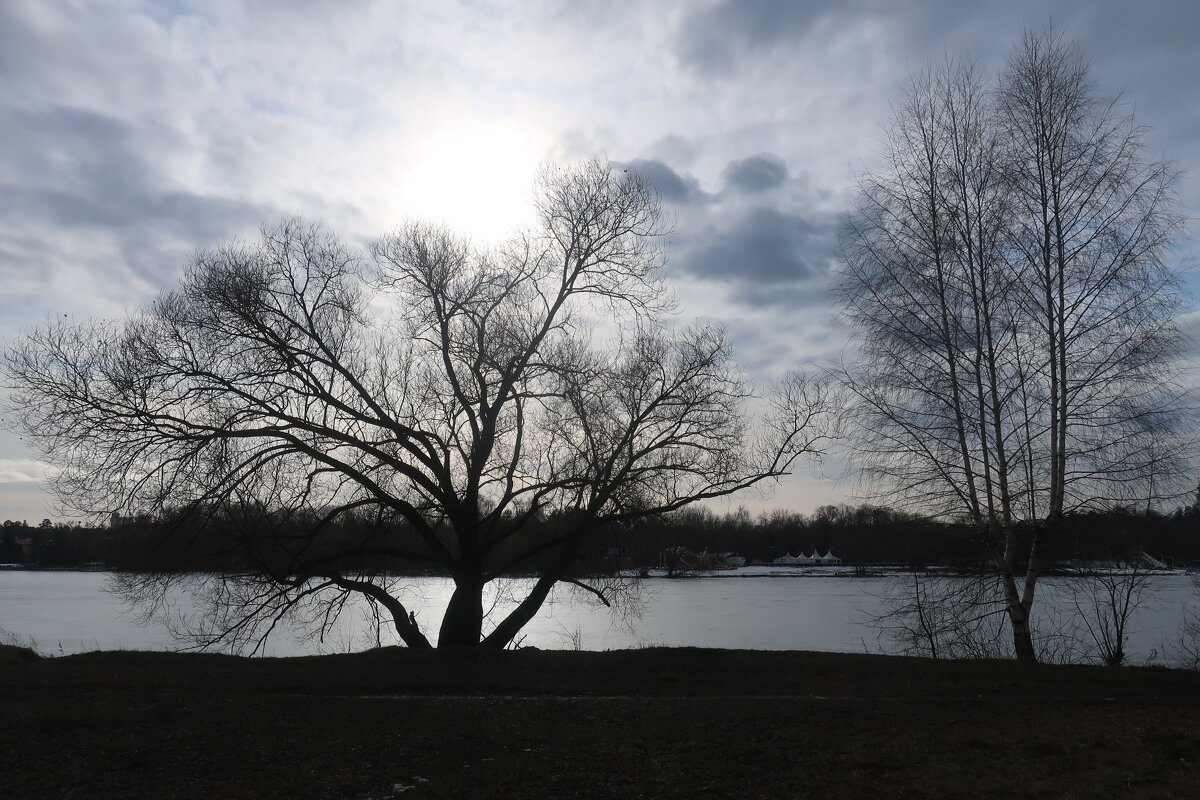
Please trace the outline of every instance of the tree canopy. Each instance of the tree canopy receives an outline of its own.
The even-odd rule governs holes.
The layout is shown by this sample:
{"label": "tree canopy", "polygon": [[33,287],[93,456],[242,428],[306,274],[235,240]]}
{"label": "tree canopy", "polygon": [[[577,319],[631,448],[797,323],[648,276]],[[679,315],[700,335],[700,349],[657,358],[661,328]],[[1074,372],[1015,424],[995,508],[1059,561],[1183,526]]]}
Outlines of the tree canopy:
{"label": "tree canopy", "polygon": [[[546,168],[537,183],[535,224],[496,247],[482,248],[434,224],[408,223],[359,252],[320,225],[289,219],[251,243],[237,242],[195,256],[176,288],[124,321],[52,322],[30,333],[5,355],[17,425],[57,469],[52,485],[65,506],[89,514],[151,514],[178,520],[171,528],[197,553],[216,540],[254,567],[199,575],[181,570],[125,576],[122,590],[152,608],[182,582],[211,600],[198,640],[201,644],[257,643],[280,617],[306,610],[320,628],[354,594],[389,614],[399,636],[410,646],[430,645],[402,600],[400,578],[362,565],[361,555],[385,555],[428,564],[450,575],[456,585],[437,638],[438,645],[507,645],[560,581],[589,586],[573,569],[582,545],[608,528],[737,491],[786,473],[797,457],[819,448],[822,396],[794,374],[763,402],[766,412],[753,419],[747,412],[752,390],[732,360],[729,341],[716,325],[668,325],[669,298],[660,278],[667,229],[655,191],[639,176],[594,159],[574,168]],[[534,575],[527,591],[503,619],[486,621],[481,592],[490,581],[509,574]],[[376,520],[351,539],[327,534],[347,514]]]}

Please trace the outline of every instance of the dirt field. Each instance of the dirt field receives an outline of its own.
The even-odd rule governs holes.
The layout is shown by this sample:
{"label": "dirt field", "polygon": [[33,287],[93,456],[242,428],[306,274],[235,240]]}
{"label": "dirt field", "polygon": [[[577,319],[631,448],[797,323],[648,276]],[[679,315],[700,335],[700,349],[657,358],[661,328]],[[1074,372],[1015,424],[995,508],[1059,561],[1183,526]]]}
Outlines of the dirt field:
{"label": "dirt field", "polygon": [[566,797],[677,798],[836,797],[1053,798],[1200,797],[1200,674],[1159,669],[1035,666],[993,662],[943,662],[864,655],[665,649],[597,653],[536,651],[421,653],[387,649],[355,655],[251,660],[226,656],[120,652],[28,661],[0,653],[0,796],[11,798],[224,797],[330,798]]}

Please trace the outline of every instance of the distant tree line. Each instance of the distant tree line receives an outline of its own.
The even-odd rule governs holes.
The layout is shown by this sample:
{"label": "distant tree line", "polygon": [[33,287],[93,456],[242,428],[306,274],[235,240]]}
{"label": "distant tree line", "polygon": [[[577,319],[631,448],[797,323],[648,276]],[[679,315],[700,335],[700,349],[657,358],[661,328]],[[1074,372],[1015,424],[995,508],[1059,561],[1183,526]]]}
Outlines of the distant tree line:
{"label": "distant tree line", "polygon": [[[0,563],[64,568],[102,562],[107,569],[127,571],[240,571],[260,569],[285,572],[297,559],[334,558],[342,568],[396,574],[429,574],[429,562],[399,558],[387,553],[418,546],[419,537],[404,524],[367,515],[345,515],[312,537],[310,521],[279,512],[246,509],[238,515],[225,509],[219,519],[201,519],[182,514],[120,519],[106,525],[89,525],[43,522],[37,526],[6,519],[0,539]],[[571,571],[578,575],[604,574],[618,570],[658,567],[663,551],[680,546],[694,552],[735,553],[752,562],[769,562],[780,556],[832,552],[849,565],[944,566],[970,570],[988,558],[985,544],[969,522],[938,520],[881,505],[823,505],[810,514],[777,509],[754,517],[744,507],[722,514],[703,507],[690,508],[640,521],[636,526],[615,526],[579,556]],[[1121,561],[1143,551],[1175,567],[1200,566],[1200,509],[1188,505],[1167,513],[1123,508],[1070,514],[1045,555],[1048,562]],[[538,540],[551,540],[573,522],[568,514],[546,515],[527,526],[516,546],[536,547]],[[273,546],[266,556],[260,544],[269,539]]]}
{"label": "distant tree line", "polygon": [[[987,543],[968,521],[941,520],[878,505],[823,505],[809,515],[779,509],[754,518],[744,509],[720,515],[704,508],[687,509],[644,523],[644,529],[624,539],[619,550],[633,566],[657,564],[658,554],[671,546],[683,546],[697,552],[734,552],[752,562],[768,562],[780,556],[832,552],[848,564],[870,565],[943,566],[972,569],[988,559]],[[1042,553],[1046,562],[1119,561],[1146,552],[1173,566],[1200,565],[1200,510],[1185,506],[1168,513],[1117,507],[1109,510],[1072,513],[1065,517],[1061,534]]]}
{"label": "distant tree line", "polygon": [[39,525],[30,525],[25,521],[4,520],[0,534],[0,564],[9,565],[17,564],[69,568],[93,562],[106,562],[113,553],[113,534],[106,526],[85,526],[78,523],[56,523],[44,518]]}

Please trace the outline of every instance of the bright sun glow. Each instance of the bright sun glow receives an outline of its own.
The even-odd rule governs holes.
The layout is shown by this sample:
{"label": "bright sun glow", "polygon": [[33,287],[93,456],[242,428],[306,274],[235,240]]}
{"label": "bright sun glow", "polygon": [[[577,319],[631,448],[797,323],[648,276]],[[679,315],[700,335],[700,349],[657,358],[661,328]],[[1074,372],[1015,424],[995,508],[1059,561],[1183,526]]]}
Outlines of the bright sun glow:
{"label": "bright sun glow", "polygon": [[513,126],[504,124],[489,126],[475,124],[456,129],[443,129],[414,149],[408,168],[401,178],[406,197],[406,213],[411,216],[444,222],[481,244],[498,240],[529,219],[531,188],[541,157],[532,138]]}

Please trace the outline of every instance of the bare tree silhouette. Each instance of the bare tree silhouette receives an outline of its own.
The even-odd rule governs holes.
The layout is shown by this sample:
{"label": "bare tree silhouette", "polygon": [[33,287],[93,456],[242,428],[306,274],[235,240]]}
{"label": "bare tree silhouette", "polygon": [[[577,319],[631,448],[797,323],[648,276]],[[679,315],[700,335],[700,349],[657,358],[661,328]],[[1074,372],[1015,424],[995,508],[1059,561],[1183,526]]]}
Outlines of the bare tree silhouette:
{"label": "bare tree silhouette", "polygon": [[[607,604],[617,584],[590,583],[573,571],[582,546],[607,529],[783,476],[798,457],[819,448],[823,395],[796,375],[785,380],[756,419],[746,415],[751,389],[735,367],[724,331],[712,326],[673,328],[663,322],[671,304],[659,278],[666,229],[656,194],[643,178],[595,159],[576,168],[547,168],[539,178],[536,225],[499,247],[483,251],[436,225],[410,223],[358,253],[320,226],[287,220],[254,243],[236,243],[196,256],[177,289],[125,321],[76,323],[57,321],[31,333],[5,356],[17,425],[58,469],[53,486],[64,504],[96,515],[177,512],[191,547],[216,542],[230,551],[230,568],[201,574],[169,570],[123,576],[118,589],[152,612],[182,583],[208,599],[193,631],[198,645],[258,646],[278,621],[289,616],[325,631],[352,596],[365,598],[411,647],[431,646],[405,602],[405,580],[362,565],[367,556],[440,566],[456,587],[438,632],[438,646],[506,646],[562,581],[586,588]],[[482,597],[488,583],[511,573],[536,576],[514,607],[487,631]],[[374,521],[348,538],[330,533],[349,514]]]}
{"label": "bare tree silhouette", "polygon": [[1108,502],[1153,501],[1180,495],[1181,459],[1189,447],[1183,432],[1183,391],[1176,385],[1182,338],[1172,319],[1180,309],[1176,272],[1164,259],[1181,220],[1174,208],[1170,168],[1143,158],[1142,132],[1116,103],[1095,98],[1080,51],[1052,35],[1026,32],[998,83],[991,86],[971,63],[955,62],[917,74],[884,137],[884,168],[861,179],[860,202],[843,242],[839,293],[858,346],[859,359],[841,370],[858,462],[879,491],[928,511],[967,519],[976,527],[996,567],[1018,658],[1036,660],[1030,621],[1040,569],[1040,547],[1069,511]]}

